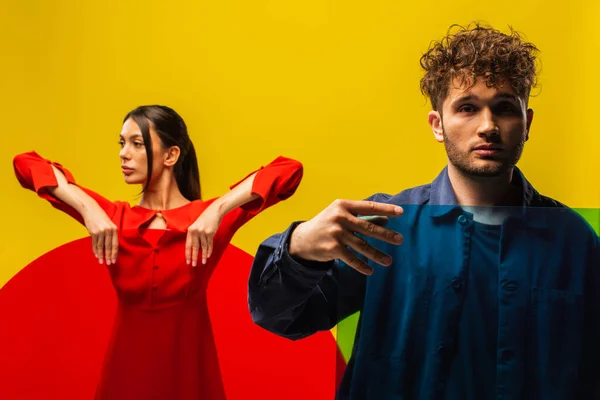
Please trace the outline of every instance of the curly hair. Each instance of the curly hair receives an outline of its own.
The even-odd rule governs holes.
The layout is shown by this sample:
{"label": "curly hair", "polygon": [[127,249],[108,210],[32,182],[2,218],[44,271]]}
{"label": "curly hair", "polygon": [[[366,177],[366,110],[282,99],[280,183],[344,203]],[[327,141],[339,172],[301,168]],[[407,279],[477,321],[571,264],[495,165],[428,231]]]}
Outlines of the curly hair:
{"label": "curly hair", "polygon": [[[531,89],[537,85],[537,76],[536,56],[539,51],[535,45],[525,42],[520,35],[511,28],[509,34],[505,34],[488,26],[477,23],[464,27],[457,25],[452,25],[448,31],[447,35],[439,41],[432,42],[429,49],[421,58],[420,65],[426,72],[420,82],[421,93],[430,99],[433,109],[438,110],[448,94],[451,84],[456,81],[461,86],[465,85],[468,89],[474,86],[479,77],[484,79],[488,87],[497,87],[504,83],[510,83],[517,94],[526,98],[529,96]],[[459,28],[456,32],[452,33],[453,28]]]}

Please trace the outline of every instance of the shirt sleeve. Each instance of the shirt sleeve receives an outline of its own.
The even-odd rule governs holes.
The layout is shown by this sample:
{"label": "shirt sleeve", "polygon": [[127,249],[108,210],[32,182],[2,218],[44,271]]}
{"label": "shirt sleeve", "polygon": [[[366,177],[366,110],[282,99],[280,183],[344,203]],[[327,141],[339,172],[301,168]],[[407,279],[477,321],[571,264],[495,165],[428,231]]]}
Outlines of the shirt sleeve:
{"label": "shirt sleeve", "polygon": [[54,207],[66,213],[84,225],[83,217],[73,208],[57,198],[51,195],[47,188],[59,186],[52,165],[60,170],[64,175],[68,183],[76,185],[97,202],[111,219],[116,211],[116,205],[112,202],[92,191],[78,185],[70,171],[65,168],[60,164],[41,157],[36,152],[32,151],[20,154],[14,157],[13,162],[14,171],[17,178],[22,187],[36,192],[38,196],[48,201]]}
{"label": "shirt sleeve", "polygon": [[294,222],[284,233],[271,236],[260,245],[253,263],[249,279],[249,309],[254,322],[265,329],[280,336],[293,340],[300,339],[318,332],[331,329],[340,321],[361,309],[364,298],[366,277],[338,260],[323,263],[296,259],[289,254],[288,247],[291,234],[299,222]]}

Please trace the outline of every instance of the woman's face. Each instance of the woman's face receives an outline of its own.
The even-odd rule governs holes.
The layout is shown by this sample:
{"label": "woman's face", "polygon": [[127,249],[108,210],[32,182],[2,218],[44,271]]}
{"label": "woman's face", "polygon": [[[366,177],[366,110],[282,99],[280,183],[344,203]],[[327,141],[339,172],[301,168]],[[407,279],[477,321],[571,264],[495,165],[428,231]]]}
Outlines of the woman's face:
{"label": "woman's face", "polygon": [[[122,171],[124,175],[124,179],[127,184],[138,184],[145,185],[148,177],[147,159],[147,155],[143,137],[140,129],[138,125],[133,119],[129,118],[124,123],[122,129],[119,142],[121,147],[120,156]],[[162,148],[162,143],[151,123],[150,126],[150,134],[152,143],[153,157],[152,173],[153,177],[160,175],[164,166],[163,160],[165,151]]]}

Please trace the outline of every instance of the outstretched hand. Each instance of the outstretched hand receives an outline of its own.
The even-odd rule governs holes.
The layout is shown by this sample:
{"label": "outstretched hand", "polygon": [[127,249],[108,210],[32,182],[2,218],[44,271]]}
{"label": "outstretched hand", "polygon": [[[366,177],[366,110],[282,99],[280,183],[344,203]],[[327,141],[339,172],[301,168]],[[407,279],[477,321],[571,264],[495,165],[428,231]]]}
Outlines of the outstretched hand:
{"label": "outstretched hand", "polygon": [[[402,215],[403,209],[395,205],[366,201],[336,200],[315,217],[310,220],[298,225],[292,233],[290,240],[289,251],[291,255],[307,260],[323,262],[339,259],[356,270],[366,275],[370,275],[373,271],[371,267],[350,250],[351,249],[384,266],[389,266],[392,262],[391,257],[372,246],[365,240],[359,237],[355,233],[381,240],[393,244],[401,244],[403,239],[400,234],[381,226],[389,217]],[[380,218],[361,218],[356,215],[367,216],[375,216]]]}

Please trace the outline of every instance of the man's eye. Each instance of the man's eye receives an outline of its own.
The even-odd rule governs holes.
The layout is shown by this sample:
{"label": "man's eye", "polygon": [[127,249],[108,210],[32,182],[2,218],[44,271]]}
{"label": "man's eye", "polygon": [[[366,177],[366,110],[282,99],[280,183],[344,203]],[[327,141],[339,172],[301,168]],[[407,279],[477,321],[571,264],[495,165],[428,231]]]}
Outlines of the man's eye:
{"label": "man's eye", "polygon": [[510,103],[504,103],[497,106],[497,112],[506,114],[507,113],[512,114],[517,113],[520,111],[517,107]]}
{"label": "man's eye", "polygon": [[459,108],[459,112],[468,112],[466,113],[474,112],[476,108],[471,105],[464,105]]}

